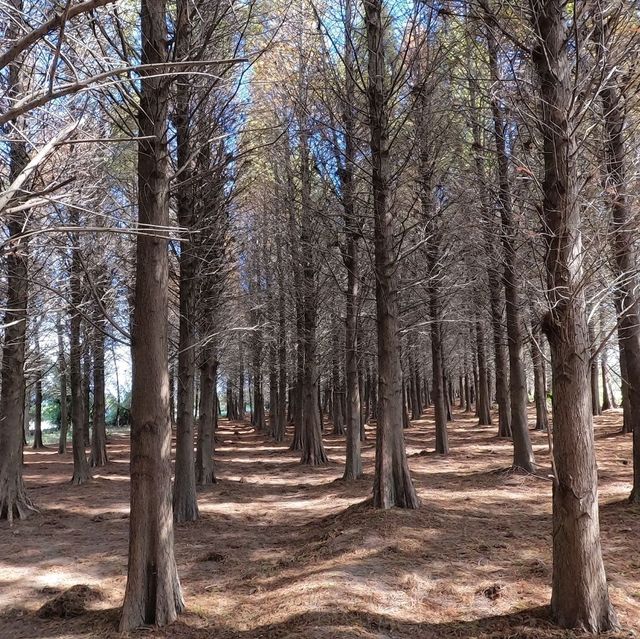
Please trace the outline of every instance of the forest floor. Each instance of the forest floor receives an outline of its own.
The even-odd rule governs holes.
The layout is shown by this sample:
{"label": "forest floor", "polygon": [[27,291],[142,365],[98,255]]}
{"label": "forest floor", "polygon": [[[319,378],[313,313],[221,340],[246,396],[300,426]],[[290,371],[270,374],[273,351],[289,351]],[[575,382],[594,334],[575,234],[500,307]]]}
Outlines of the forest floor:
{"label": "forest floor", "polygon": [[[450,427],[450,456],[433,455],[433,421],[430,413],[405,432],[411,470],[423,505],[418,511],[374,511],[365,503],[371,493],[375,430],[368,429],[364,450],[366,477],[354,483],[336,482],[343,470],[344,438],[326,434],[325,442],[332,461],[325,467],[300,467],[298,455],[254,432],[249,426],[221,421],[216,452],[218,484],[199,490],[200,522],[176,526],[176,555],[188,610],[172,627],[139,630],[132,636],[186,639],[241,639],[522,638],[573,638],[581,635],[555,629],[547,620],[551,573],[551,488],[547,439],[544,433],[532,433],[540,477],[506,473],[511,457],[511,444],[495,436],[496,427],[478,427],[472,415],[457,413]],[[126,577],[128,521],[128,441],[122,434],[110,437],[108,466],[97,470],[90,484],[71,486],[72,455],[59,456],[54,449],[25,453],[27,486],[41,513],[24,522],[0,526],[0,639],[40,639],[115,638]],[[625,503],[631,484],[631,435],[620,435],[621,412],[611,411],[596,420],[603,548],[612,599],[625,629],[616,638],[640,635],[640,510]],[[75,584],[91,585],[99,595],[80,616],[64,620],[39,618],[37,611],[46,601]]]}

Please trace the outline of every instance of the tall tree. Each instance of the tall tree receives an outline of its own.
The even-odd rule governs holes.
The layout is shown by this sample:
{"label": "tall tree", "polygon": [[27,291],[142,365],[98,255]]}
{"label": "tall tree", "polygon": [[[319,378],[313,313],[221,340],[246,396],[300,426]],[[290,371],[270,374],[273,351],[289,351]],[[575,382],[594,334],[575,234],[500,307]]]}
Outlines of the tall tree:
{"label": "tall tree", "polygon": [[[168,303],[168,261],[166,229],[169,222],[167,124],[169,80],[148,67],[141,71],[140,90],[138,160],[138,230],[136,252],[135,303],[132,332],[131,469],[131,507],[129,537],[128,577],[120,625],[120,631],[128,631],[149,624],[165,625],[174,621],[184,606],[174,553],[170,455],[171,433],[169,394],[167,317]],[[167,16],[165,0],[141,0],[141,61],[144,66],[167,62]]]}
{"label": "tall tree", "polygon": [[368,95],[371,161],[371,185],[373,196],[378,362],[378,403],[375,472],[373,492],[373,506],[380,508],[400,507],[417,509],[419,502],[410,475],[404,441],[403,426],[402,373],[400,358],[399,320],[396,251],[394,243],[394,215],[389,203],[389,89],[385,79],[387,72],[385,61],[385,35],[382,0],[363,0],[364,5],[368,51]]}
{"label": "tall tree", "polygon": [[545,261],[549,307],[543,326],[551,348],[554,457],[556,472],[553,489],[553,570],[551,608],[556,622],[563,627],[580,628],[593,633],[607,632],[617,626],[616,615],[610,603],[600,541],[597,476],[589,383],[589,346],[582,265],[583,253],[577,186],[575,111],[572,82],[573,71],[569,56],[574,44],[570,36],[574,27],[561,0],[530,0],[532,26],[536,39],[532,57],[538,76],[541,105],[540,125],[543,142],[544,171],[542,212],[546,245]]}

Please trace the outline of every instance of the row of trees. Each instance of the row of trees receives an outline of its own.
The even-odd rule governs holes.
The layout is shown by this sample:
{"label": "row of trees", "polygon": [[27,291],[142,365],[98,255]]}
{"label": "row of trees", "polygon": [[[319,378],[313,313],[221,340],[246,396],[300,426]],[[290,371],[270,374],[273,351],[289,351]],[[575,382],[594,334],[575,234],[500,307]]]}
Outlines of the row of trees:
{"label": "row of trees", "polygon": [[[21,479],[25,391],[30,378],[42,381],[47,362],[58,361],[62,441],[66,436],[68,362],[75,483],[84,483],[92,474],[85,450],[91,421],[91,465],[106,464],[105,379],[127,366],[108,367],[131,345],[131,502],[129,567],[121,629],[171,622],[184,606],[173,551],[173,524],[198,518],[196,486],[214,483],[213,448],[219,385],[229,418],[243,419],[249,403],[253,425],[281,442],[293,424],[292,447],[309,466],[327,462],[322,439],[323,413],[346,438],[345,481],[362,476],[361,441],[368,418],[377,420],[373,507],[419,507],[404,448],[403,428],[433,404],[436,453],[448,454],[447,424],[456,399],[513,441],[513,467],[529,474],[539,470],[530,441],[527,407],[530,388],[535,398],[537,428],[547,429],[547,371],[550,375],[553,413],[554,557],[552,612],[559,625],[601,632],[616,626],[601,557],[592,415],[615,400],[610,384],[619,378],[626,431],[634,437],[633,501],[640,499],[640,335],[636,300],[635,137],[637,71],[627,61],[638,45],[635,17],[624,0],[570,8],[555,0],[518,3],[388,4],[380,0],[282,3],[272,0],[239,2],[142,1],[139,23],[135,3],[91,0],[39,8],[12,0],[2,16],[6,43],[0,54],[4,82],[0,118],[6,139],[0,205],[7,235],[4,243],[5,315],[0,396],[0,517],[24,518],[35,510]],[[171,483],[170,452],[175,418],[175,478]]]}

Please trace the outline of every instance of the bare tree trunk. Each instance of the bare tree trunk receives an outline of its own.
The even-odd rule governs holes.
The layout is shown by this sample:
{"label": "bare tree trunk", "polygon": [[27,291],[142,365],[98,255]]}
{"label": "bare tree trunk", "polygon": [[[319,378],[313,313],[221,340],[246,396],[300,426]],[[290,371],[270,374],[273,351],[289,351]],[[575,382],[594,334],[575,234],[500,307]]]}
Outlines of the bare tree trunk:
{"label": "bare tree trunk", "polygon": [[93,342],[93,370],[94,392],[93,422],[90,464],[94,467],[107,465],[105,410],[105,360],[104,335],[100,328],[103,322],[101,310],[97,307],[94,318],[96,326]]}
{"label": "bare tree trunk", "polygon": [[316,338],[317,308],[316,273],[311,231],[312,219],[310,190],[309,157],[307,134],[303,123],[300,135],[301,190],[302,218],[300,243],[302,251],[303,330],[304,356],[303,399],[303,434],[301,464],[320,465],[328,461],[322,441],[322,421],[318,399],[319,395],[319,376],[317,371]]}
{"label": "bare tree trunk", "polygon": [[[490,100],[493,119],[499,184],[498,199],[501,221],[501,235],[504,257],[503,279],[505,294],[509,363],[509,388],[511,411],[511,429],[513,440],[513,466],[530,472],[535,472],[535,460],[528,429],[526,373],[524,363],[524,343],[521,294],[519,279],[519,262],[516,249],[517,229],[513,213],[505,135],[506,125],[498,96],[492,91]],[[490,15],[485,9],[485,18],[491,79],[495,84],[499,84],[498,55],[496,39],[493,34]]]}
{"label": "bare tree trunk", "polygon": [[551,347],[553,419],[553,452],[556,470],[553,493],[553,571],[551,608],[554,619],[561,627],[578,628],[594,633],[606,632],[618,626],[609,598],[600,542],[597,476],[589,387],[589,345],[583,284],[580,212],[578,203],[577,184],[575,125],[573,121],[573,77],[569,60],[569,42],[564,5],[561,0],[531,0],[532,26],[539,40],[532,58],[539,76],[542,111],[540,123],[543,141],[544,172],[542,213],[547,245],[545,264],[550,308],[543,325]]}
{"label": "bare tree trunk", "polygon": [[637,295],[637,259],[635,245],[636,219],[628,204],[625,161],[626,110],[624,98],[617,84],[617,74],[610,74],[601,93],[604,114],[605,136],[606,191],[610,199],[611,222],[612,232],[611,236],[616,279],[619,283],[615,296],[618,319],[618,337],[625,370],[623,377],[623,405],[626,432],[631,431],[633,435],[633,486],[629,501],[640,504],[640,313]]}
{"label": "bare tree trunk", "polygon": [[217,363],[214,354],[209,346],[205,346],[202,353],[202,362],[200,366],[200,384],[201,388],[196,459],[195,466],[196,481],[200,485],[209,485],[216,483],[214,459],[214,433],[216,418],[216,377]]}
{"label": "bare tree trunk", "polygon": [[64,330],[62,317],[62,313],[58,312],[57,322],[58,352],[59,385],[60,391],[60,429],[58,451],[59,454],[65,454],[67,445],[68,420],[67,395],[67,385],[66,362],[64,352]]}
{"label": "bare tree trunk", "polygon": [[[0,424],[0,519],[12,520],[16,517],[22,520],[35,511],[25,487],[22,473],[23,449],[23,430],[25,395],[25,340],[27,324],[28,286],[28,240],[23,235],[28,217],[28,210],[5,215],[10,243],[6,251],[6,310],[4,316],[4,338],[1,367],[0,414],[2,420]],[[10,177],[11,182],[17,178],[28,163],[26,144],[18,134],[9,147]],[[19,35],[23,19],[23,0],[11,0],[11,16],[5,34],[9,41]],[[20,61],[14,61],[9,66],[9,98],[16,99],[20,92]]]}
{"label": "bare tree trunk", "polygon": [[488,373],[484,341],[484,334],[482,324],[477,318],[475,323],[476,335],[476,341],[478,364],[478,377],[476,405],[479,421],[479,425],[489,425],[492,423],[491,418],[488,379]]}
{"label": "bare tree trunk", "polygon": [[[168,262],[167,241],[157,229],[153,234],[137,235],[135,302],[132,333],[131,474],[131,501],[128,576],[119,631],[129,631],[144,625],[165,625],[174,621],[184,607],[173,547],[174,542],[171,497],[171,467],[170,463],[171,433],[169,402],[167,316],[168,302]],[[138,167],[138,207],[140,228],[165,228],[169,225],[167,124],[168,80],[154,70],[141,69],[140,89]],[[166,0],[141,0],[142,64],[165,63],[167,59]]]}
{"label": "bare tree trunk", "polygon": [[544,361],[541,349],[542,345],[541,341],[542,335],[539,328],[534,328],[532,332],[534,338],[531,345],[531,354],[534,376],[534,399],[536,410],[536,425],[535,429],[541,431],[547,431],[549,426],[546,393]]}
{"label": "bare tree trunk", "polygon": [[398,295],[394,239],[394,216],[388,204],[389,144],[388,112],[389,106],[384,83],[385,74],[384,35],[381,0],[364,0],[368,50],[368,90],[374,219],[378,363],[379,371],[377,429],[373,506],[379,508],[401,507],[417,509],[419,502],[410,475],[404,442],[402,416],[402,379],[399,336]]}
{"label": "bare tree trunk", "polygon": [[[75,232],[70,234],[72,246],[72,255],[70,281],[71,314],[70,323],[70,379],[72,399],[71,408],[73,460],[73,474],[71,482],[77,485],[87,482],[91,477],[91,473],[85,450],[86,442],[86,423],[85,402],[81,363],[83,352],[83,346],[81,342],[81,326],[82,320],[80,308],[83,300],[81,281],[83,275],[82,260],[79,247],[80,239],[79,234]],[[70,224],[72,228],[79,228],[79,216],[78,211],[75,207],[70,210]]]}
{"label": "bare tree trunk", "polygon": [[36,372],[35,386],[34,429],[34,437],[32,447],[34,450],[45,449],[42,438],[42,403],[43,399],[42,386],[42,376],[38,330],[36,327],[34,336],[35,346]]}
{"label": "bare tree trunk", "polygon": [[[176,522],[196,521],[198,517],[194,453],[194,394],[196,361],[195,314],[197,275],[197,262],[193,239],[189,237],[188,241],[182,242],[179,258],[179,327],[177,381],[177,409],[175,474],[173,490],[173,517]],[[194,207],[192,159],[190,133],[190,99],[189,76],[181,75],[176,78],[176,95],[173,119],[176,130],[176,144],[177,168],[181,173],[176,191],[177,218],[180,226],[191,233],[195,232],[196,218]],[[176,57],[180,60],[188,59],[190,50],[190,31],[192,26],[189,22],[190,4],[188,0],[178,0],[176,7]]]}

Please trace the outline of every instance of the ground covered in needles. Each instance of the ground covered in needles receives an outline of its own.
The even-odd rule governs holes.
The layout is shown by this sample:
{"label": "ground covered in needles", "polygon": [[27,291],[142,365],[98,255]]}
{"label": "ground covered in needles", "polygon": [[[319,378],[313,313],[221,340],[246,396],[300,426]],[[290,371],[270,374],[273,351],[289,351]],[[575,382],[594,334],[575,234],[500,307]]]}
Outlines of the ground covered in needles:
{"label": "ground covered in needles", "polygon": [[[509,473],[510,443],[495,437],[495,427],[478,427],[473,416],[459,412],[450,426],[451,455],[442,458],[433,454],[433,422],[430,413],[405,432],[411,469],[422,501],[419,511],[373,511],[368,504],[373,472],[374,429],[368,429],[365,447],[366,477],[354,483],[340,482],[345,438],[327,434],[325,440],[331,463],[319,468],[300,467],[297,455],[243,424],[221,421],[216,452],[218,484],[199,491],[201,521],[176,528],[176,552],[188,610],[174,626],[142,629],[135,636],[195,639],[238,639],[527,638],[569,638],[581,635],[555,629],[547,620],[551,573],[551,488],[547,437],[542,433],[532,433],[540,469],[538,476]],[[109,442],[110,463],[88,485],[71,486],[72,455],[58,456],[54,448],[41,452],[26,451],[25,481],[41,513],[27,521],[0,527],[0,634],[3,639],[118,638],[117,618],[125,587],[128,522],[128,440],[116,434]],[[603,545],[611,595],[625,629],[615,637],[640,635],[640,510],[625,503],[631,474],[631,435],[620,435],[621,412],[610,411],[596,419]]]}

